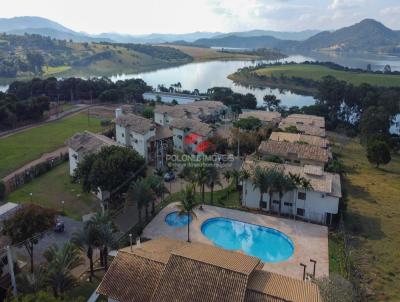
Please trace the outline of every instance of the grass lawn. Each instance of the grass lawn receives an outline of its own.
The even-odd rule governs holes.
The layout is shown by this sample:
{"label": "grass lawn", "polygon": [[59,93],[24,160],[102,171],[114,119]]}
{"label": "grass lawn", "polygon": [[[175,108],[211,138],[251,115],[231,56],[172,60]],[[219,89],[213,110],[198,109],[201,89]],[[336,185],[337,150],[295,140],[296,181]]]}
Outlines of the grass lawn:
{"label": "grass lawn", "polygon": [[281,74],[287,77],[296,77],[315,80],[318,81],[322,79],[322,77],[330,75],[335,77],[339,80],[342,80],[357,85],[364,83],[368,83],[372,85],[389,87],[396,86],[400,86],[400,76],[394,75],[373,74],[349,72],[335,70],[324,66],[301,64],[296,65],[291,65],[273,66],[260,69],[255,72],[259,75],[272,76],[279,78]]}
{"label": "grass lawn", "polygon": [[13,135],[5,138],[0,138],[0,177],[3,177],[18,168],[29,162],[38,158],[43,154],[53,151],[60,147],[64,146],[66,140],[77,132],[81,132],[87,130],[98,132],[102,129],[100,125],[100,120],[95,118],[90,118],[90,122],[88,126],[88,119],[86,114],[82,113],[77,115],[69,116],[64,119],[39,126]]}
{"label": "grass lawn", "polygon": [[100,206],[96,198],[91,194],[82,192],[80,185],[71,183],[69,173],[69,164],[66,162],[18,189],[7,196],[6,201],[21,203],[30,203],[30,194],[32,191],[32,202],[38,205],[62,211],[62,206],[61,201],[64,201],[64,211],[66,215],[77,220],[81,220],[82,215],[99,210]]}
{"label": "grass lawn", "polygon": [[196,61],[219,60],[217,59],[224,60],[230,59],[235,60],[247,60],[256,59],[257,56],[245,54],[233,53],[224,53],[211,48],[194,47],[190,46],[177,45],[173,45],[167,44],[169,45],[159,45],[162,46],[166,46],[174,48],[179,50],[187,54],[192,57]]}
{"label": "grass lawn", "polygon": [[351,254],[352,263],[362,274],[361,281],[372,295],[371,301],[400,301],[400,189],[400,155],[392,155],[392,162],[385,166],[378,169],[369,164],[366,158],[364,149],[355,139],[345,140],[337,139],[334,151],[339,153],[347,169],[347,173],[342,184],[346,197],[345,202],[347,206],[347,211],[345,217],[345,227],[350,236]]}
{"label": "grass lawn", "polygon": [[46,66],[48,67],[43,67],[44,76],[49,76],[63,72],[68,70],[72,67],[68,66],[56,66],[58,67]]}

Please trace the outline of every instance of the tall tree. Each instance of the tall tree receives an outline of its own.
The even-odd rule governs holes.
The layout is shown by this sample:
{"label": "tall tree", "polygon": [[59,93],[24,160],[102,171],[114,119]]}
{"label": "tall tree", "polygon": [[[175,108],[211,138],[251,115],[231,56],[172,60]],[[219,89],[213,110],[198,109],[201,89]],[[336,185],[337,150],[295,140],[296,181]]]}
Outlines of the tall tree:
{"label": "tall tree", "polygon": [[197,204],[195,200],[195,195],[194,186],[193,184],[185,186],[187,187],[182,191],[182,198],[178,206],[179,210],[179,215],[186,215],[188,220],[187,227],[187,242],[190,242],[190,217],[196,218],[195,209],[197,206]]}
{"label": "tall tree", "polygon": [[3,233],[11,238],[12,244],[20,244],[21,242],[28,252],[30,259],[30,268],[32,274],[34,271],[34,247],[44,235],[44,233],[54,226],[56,214],[54,210],[43,208],[39,206],[31,204],[27,204],[22,206],[13,216],[4,222]]}
{"label": "tall tree", "polygon": [[391,161],[391,157],[390,150],[387,144],[384,142],[376,140],[375,140],[368,142],[367,149],[367,158],[369,162],[375,164],[378,169],[380,165],[384,165],[387,164]]}
{"label": "tall tree", "polygon": [[207,187],[211,188],[210,189],[210,203],[213,204],[213,196],[215,184],[216,185],[222,186],[220,179],[220,175],[218,169],[213,165],[211,165],[206,167],[206,173],[208,181],[207,182]]}
{"label": "tall tree", "polygon": [[[252,178],[253,186],[254,189],[258,189],[260,192],[259,208],[262,209],[263,199],[263,195],[266,193],[270,191],[272,184],[272,179],[268,176],[270,176],[269,170],[261,168],[262,167],[256,167]],[[268,208],[271,209],[271,201],[270,199]]]}
{"label": "tall tree", "polygon": [[142,211],[144,207],[145,209],[146,221],[148,218],[148,206],[151,201],[155,198],[154,192],[152,191],[150,186],[148,182],[144,179],[139,179],[131,184],[127,194],[127,202],[131,204],[136,203],[138,211],[139,225],[142,226]]}
{"label": "tall tree", "polygon": [[76,282],[75,278],[72,276],[71,271],[73,268],[80,264],[81,260],[77,249],[75,245],[70,242],[66,242],[62,248],[60,248],[55,244],[51,245],[43,254],[47,262],[46,266],[47,270],[47,281],[53,290],[54,296],[57,297],[62,296],[65,291],[72,288]]}
{"label": "tall tree", "polygon": [[[151,175],[146,178],[147,183],[148,182],[151,189],[157,197],[161,198],[161,201],[165,200],[164,199],[164,195],[167,191],[167,188],[165,187],[163,178],[157,175]],[[152,201],[152,209],[151,211],[153,215],[155,212],[155,198],[154,198],[150,201]]]}
{"label": "tall tree", "polygon": [[89,259],[90,267],[90,272],[89,279],[91,283],[94,275],[94,268],[93,257],[94,249],[97,243],[96,230],[91,224],[86,223],[86,224],[83,229],[80,230],[74,233],[71,241],[79,248],[86,253],[86,257]]}

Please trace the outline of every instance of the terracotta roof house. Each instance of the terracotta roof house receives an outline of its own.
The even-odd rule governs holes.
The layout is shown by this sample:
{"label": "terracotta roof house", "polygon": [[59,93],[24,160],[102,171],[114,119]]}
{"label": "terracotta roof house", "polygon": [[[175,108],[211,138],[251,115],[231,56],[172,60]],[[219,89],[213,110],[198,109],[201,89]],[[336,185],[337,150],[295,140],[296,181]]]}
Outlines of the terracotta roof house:
{"label": "terracotta roof house", "polygon": [[172,120],[177,119],[190,119],[197,120],[205,122],[218,120],[220,117],[224,116],[228,109],[222,102],[216,101],[196,101],[187,104],[173,105],[156,105],[154,112],[154,120],[157,124],[162,125],[168,125]]}
{"label": "terracotta roof house", "polygon": [[278,112],[271,112],[263,110],[250,110],[252,111],[247,111],[243,112],[239,115],[239,119],[253,117],[258,119],[263,123],[270,123],[274,125],[278,125],[281,119],[281,114]]}
{"label": "terracotta roof house", "polygon": [[151,120],[131,113],[123,113],[123,109],[119,108],[116,111],[116,139],[118,143],[127,147],[130,147],[137,151],[147,162],[156,163],[157,167],[165,161],[166,154],[172,152],[173,138],[173,134],[168,127],[157,125]]}
{"label": "terracotta roof house", "polygon": [[284,160],[285,162],[290,163],[304,165],[317,165],[323,167],[329,160],[332,157],[330,152],[328,150],[315,146],[303,143],[293,142],[280,141],[268,140],[261,143],[258,149],[258,154],[264,159],[268,160],[269,157],[273,156],[277,156]]}
{"label": "terracotta roof house", "polygon": [[297,128],[297,130],[304,134],[309,135],[313,135],[322,137],[326,137],[325,124],[325,119],[322,117],[311,115],[297,114],[293,114],[283,119],[279,125],[279,128],[285,131],[289,127],[293,126]]}
{"label": "terracotta roof house", "polygon": [[131,247],[125,248],[119,251],[97,289],[97,293],[107,297],[109,301],[126,302],[181,302],[199,302],[203,301],[216,302],[282,302],[286,301],[299,302],[322,302],[318,287],[313,283],[290,278],[260,270],[261,264],[259,259],[236,252],[224,250],[213,246],[197,243],[191,243],[162,237]]}
{"label": "terracotta roof house", "polygon": [[[70,175],[74,175],[75,170],[77,167],[79,162],[83,160],[85,156],[95,153],[99,152],[103,147],[113,145],[119,145],[117,142],[103,135],[97,134],[87,131],[81,133],[77,133],[70,138],[66,143],[68,147],[69,157],[69,161]],[[96,195],[100,200],[106,200],[109,196],[109,192],[100,190]]]}
{"label": "terracotta roof house", "polygon": [[174,149],[183,152],[187,152],[190,154],[199,154],[203,153],[202,147],[206,142],[209,136],[212,134],[213,130],[208,124],[201,122],[197,120],[189,119],[182,119],[178,118],[171,121],[169,125],[172,130],[173,134]]}
{"label": "terracotta roof house", "polygon": [[270,138],[270,140],[277,141],[292,142],[297,142],[304,143],[310,145],[317,146],[321,148],[327,149],[329,145],[329,141],[325,138],[320,137],[318,136],[301,134],[297,133],[277,132],[272,132]]}
{"label": "terracotta roof house", "polygon": [[[338,214],[339,205],[339,201],[342,196],[340,176],[336,174],[325,172],[322,167],[309,165],[302,166],[298,166],[286,164],[280,164],[263,161],[245,161],[242,168],[252,173],[259,167],[265,169],[273,169],[281,171],[287,175],[297,175],[306,179],[310,182],[311,187],[306,189],[300,187],[285,193],[282,198],[281,213],[297,217],[304,220],[321,224],[331,224],[334,215]],[[244,207],[260,209],[260,195],[260,191],[254,188],[251,178],[244,180],[243,187],[242,204]],[[278,212],[279,206],[279,193],[273,192],[272,200],[269,203],[269,193],[263,195],[263,201],[261,208],[263,210]]]}
{"label": "terracotta roof house", "polygon": [[68,147],[69,151],[69,155],[70,175],[73,175],[78,163],[87,155],[99,152],[104,146],[117,145],[119,144],[117,142],[103,135],[93,133],[89,131],[74,134],[66,143]]}

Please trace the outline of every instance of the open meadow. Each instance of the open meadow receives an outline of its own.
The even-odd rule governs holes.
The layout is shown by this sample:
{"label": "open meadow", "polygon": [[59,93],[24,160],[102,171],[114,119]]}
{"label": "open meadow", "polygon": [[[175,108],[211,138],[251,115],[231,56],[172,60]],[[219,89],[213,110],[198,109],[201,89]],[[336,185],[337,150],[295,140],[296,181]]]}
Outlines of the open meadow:
{"label": "open meadow", "polygon": [[38,126],[15,134],[4,138],[0,138],[0,178],[8,174],[27,163],[38,158],[44,153],[48,153],[64,146],[67,139],[77,132],[81,132],[85,130],[96,132],[101,131],[100,119],[89,117],[84,113],[69,116],[63,119]]}
{"label": "open meadow", "polygon": [[[350,252],[352,264],[361,272],[361,283],[368,288],[367,292],[371,295],[371,301],[400,301],[400,203],[400,155],[392,155],[392,161],[387,165],[377,169],[367,161],[364,148],[354,139],[345,139],[335,136],[336,145],[334,149],[346,166],[346,173],[342,185],[345,196],[346,213],[344,217],[345,228],[349,236]],[[336,266],[336,270],[342,270]]]}
{"label": "open meadow", "polygon": [[400,86],[400,75],[387,75],[383,74],[361,73],[346,71],[342,71],[329,68],[325,66],[319,65],[298,64],[296,65],[288,65],[274,66],[258,69],[255,74],[269,77],[273,76],[278,79],[282,75],[288,78],[295,77],[319,81],[326,76],[333,76],[339,80],[342,80],[355,85],[359,85],[363,83],[367,83],[375,86],[394,87]]}

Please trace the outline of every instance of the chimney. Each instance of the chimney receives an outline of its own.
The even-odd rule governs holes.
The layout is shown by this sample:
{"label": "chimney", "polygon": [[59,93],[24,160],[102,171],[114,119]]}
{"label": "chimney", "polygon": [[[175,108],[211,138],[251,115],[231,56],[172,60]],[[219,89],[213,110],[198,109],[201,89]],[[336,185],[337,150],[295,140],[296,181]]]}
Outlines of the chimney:
{"label": "chimney", "polygon": [[122,115],[122,108],[117,108],[115,111],[115,117],[117,118]]}

